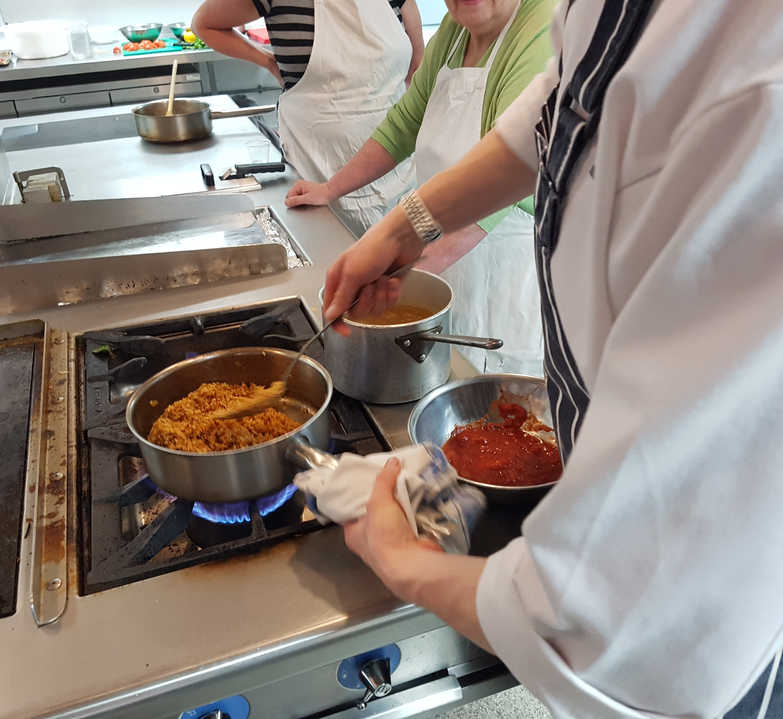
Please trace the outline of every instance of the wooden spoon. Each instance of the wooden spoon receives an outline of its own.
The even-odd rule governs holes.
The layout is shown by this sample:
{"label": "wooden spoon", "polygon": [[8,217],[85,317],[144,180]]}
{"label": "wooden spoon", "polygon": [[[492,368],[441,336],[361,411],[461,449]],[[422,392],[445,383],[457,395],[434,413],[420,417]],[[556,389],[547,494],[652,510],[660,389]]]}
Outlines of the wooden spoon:
{"label": "wooden spoon", "polygon": [[224,409],[214,413],[215,419],[232,419],[256,414],[275,404],[286,394],[286,380],[272,382],[268,387],[257,387],[251,395],[235,400],[230,407]]}
{"label": "wooden spoon", "polygon": [[172,116],[174,113],[174,94],[176,77],[178,66],[178,61],[176,58],[173,62],[171,75],[167,109],[166,116]]}

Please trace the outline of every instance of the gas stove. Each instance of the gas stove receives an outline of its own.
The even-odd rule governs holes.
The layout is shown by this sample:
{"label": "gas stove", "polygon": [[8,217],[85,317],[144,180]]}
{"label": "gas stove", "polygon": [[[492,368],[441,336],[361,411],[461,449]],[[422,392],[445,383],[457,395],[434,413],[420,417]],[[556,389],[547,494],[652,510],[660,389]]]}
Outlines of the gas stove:
{"label": "gas stove", "polygon": [[[0,439],[13,448],[0,472],[0,493],[8,510],[0,531],[0,577],[0,630],[6,694],[17,691],[13,656],[34,656],[48,674],[63,674],[63,683],[45,685],[38,694],[19,689],[15,707],[33,705],[24,716],[199,719],[220,713],[243,719],[260,710],[268,719],[344,719],[363,708],[361,716],[430,716],[441,707],[502,690],[514,681],[500,664],[426,612],[397,602],[345,547],[338,527],[319,525],[293,487],[279,495],[226,505],[199,504],[167,495],[150,482],[137,445],[125,425],[124,408],[134,389],[156,372],[191,355],[246,344],[295,349],[314,334],[316,323],[298,296],[249,305],[70,334],[35,321],[0,330],[0,367],[6,387],[0,406],[20,422],[3,423]],[[331,451],[367,453],[400,446],[399,431],[404,423],[378,420],[379,409],[335,394],[329,408]],[[519,513],[495,511],[478,527],[475,546],[481,554],[518,529]],[[18,711],[0,706],[0,717],[20,716]],[[320,360],[324,349],[315,343],[308,353]],[[78,671],[71,671],[74,655],[80,656]],[[33,613],[20,611],[28,600]]]}
{"label": "gas stove", "polygon": [[[244,308],[152,323],[90,332],[76,337],[77,430],[81,592],[88,594],[242,552],[257,551],[275,542],[318,530],[322,527],[305,506],[303,498],[291,485],[278,494],[245,502],[215,505],[179,499],[159,490],[148,477],[137,444],[124,421],[124,407],[134,389],[157,372],[177,361],[208,352],[234,347],[260,345],[295,350],[316,332],[313,320],[298,298],[289,298]],[[329,450],[334,453],[349,451],[365,454],[391,448],[360,403],[336,393],[329,407],[331,438]],[[323,346],[316,341],[307,351],[316,360],[322,359]]]}

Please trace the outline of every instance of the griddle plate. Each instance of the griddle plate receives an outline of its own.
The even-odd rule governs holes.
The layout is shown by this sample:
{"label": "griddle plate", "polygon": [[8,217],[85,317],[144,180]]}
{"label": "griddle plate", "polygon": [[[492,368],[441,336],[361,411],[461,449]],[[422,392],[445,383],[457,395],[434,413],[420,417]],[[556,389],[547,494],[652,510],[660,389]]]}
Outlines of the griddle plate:
{"label": "griddle plate", "polygon": [[29,420],[31,408],[31,392],[34,362],[34,345],[29,345],[0,347],[0,446],[2,453],[0,464],[0,617],[9,616],[15,612],[20,539],[23,513],[23,501]]}

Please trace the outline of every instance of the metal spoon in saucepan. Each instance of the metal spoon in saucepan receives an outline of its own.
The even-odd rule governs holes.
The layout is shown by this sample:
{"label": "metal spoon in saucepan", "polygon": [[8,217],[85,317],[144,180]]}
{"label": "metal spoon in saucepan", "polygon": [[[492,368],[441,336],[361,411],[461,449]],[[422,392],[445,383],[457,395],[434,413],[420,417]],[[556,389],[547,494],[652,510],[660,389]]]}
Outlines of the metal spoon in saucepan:
{"label": "metal spoon in saucepan", "polygon": [[[305,342],[282,376],[281,380],[275,381],[264,387],[257,387],[250,396],[238,399],[229,407],[217,412],[212,416],[218,419],[231,419],[256,414],[277,403],[286,393],[288,380],[296,364],[312,343],[322,336],[324,332],[346,313],[342,314],[324,325],[322,329]],[[388,278],[394,278],[404,274],[415,265],[416,261],[406,264],[388,274]],[[358,304],[359,300],[358,295],[345,312],[348,312]]]}

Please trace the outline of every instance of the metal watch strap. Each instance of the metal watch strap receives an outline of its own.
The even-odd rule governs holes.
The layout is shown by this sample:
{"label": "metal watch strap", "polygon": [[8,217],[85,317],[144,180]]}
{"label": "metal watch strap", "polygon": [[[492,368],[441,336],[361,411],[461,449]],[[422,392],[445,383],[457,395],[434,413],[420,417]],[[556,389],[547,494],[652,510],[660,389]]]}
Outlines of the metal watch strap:
{"label": "metal watch strap", "polygon": [[415,189],[405,195],[400,201],[401,206],[419,239],[425,244],[433,242],[442,236],[443,232],[442,228],[435,220],[418,194]]}

